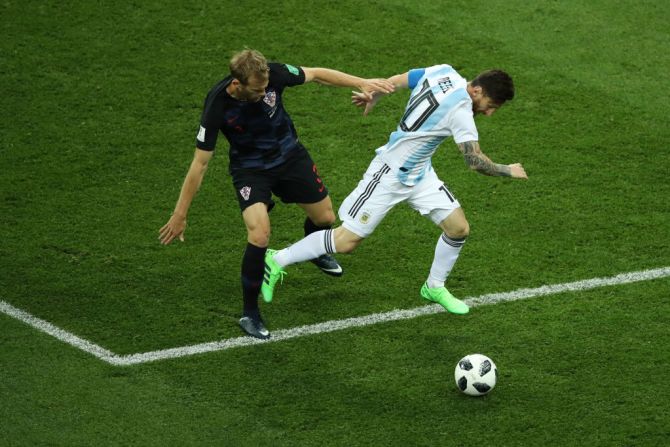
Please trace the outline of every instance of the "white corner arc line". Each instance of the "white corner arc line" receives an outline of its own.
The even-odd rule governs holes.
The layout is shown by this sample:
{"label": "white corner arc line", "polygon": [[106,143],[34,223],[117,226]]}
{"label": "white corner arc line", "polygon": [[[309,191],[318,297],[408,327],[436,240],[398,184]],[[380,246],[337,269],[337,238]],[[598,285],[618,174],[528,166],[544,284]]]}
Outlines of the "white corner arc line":
{"label": "white corner arc line", "polygon": [[104,361],[111,363],[113,358],[119,358],[116,354],[97,345],[60,328],[44,320],[38,318],[22,310],[12,306],[4,301],[0,300],[0,311],[31,326],[36,329],[54,337],[59,340],[95,356]]}
{"label": "white corner arc line", "polygon": [[[56,327],[45,321],[35,317],[0,300],[0,311],[20,320],[62,341],[87,352],[110,364],[121,366],[139,364],[247,346],[277,342],[294,338],[377,324],[381,323],[415,318],[421,316],[444,312],[443,308],[436,304],[428,305],[406,310],[396,310],[364,316],[330,321],[288,329],[273,331],[271,340],[261,340],[245,336],[194,345],[121,356]],[[610,277],[589,279],[567,283],[543,286],[535,288],[519,289],[515,291],[489,294],[463,299],[469,306],[474,307],[567,292],[583,291],[601,287],[618,285],[663,278],[670,276],[670,267],[625,273]]]}

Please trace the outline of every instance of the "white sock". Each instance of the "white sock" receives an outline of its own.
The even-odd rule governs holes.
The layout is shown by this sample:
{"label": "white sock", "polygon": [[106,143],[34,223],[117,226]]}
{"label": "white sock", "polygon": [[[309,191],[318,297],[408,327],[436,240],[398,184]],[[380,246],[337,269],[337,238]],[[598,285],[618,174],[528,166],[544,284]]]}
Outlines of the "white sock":
{"label": "white sock", "polygon": [[332,229],[328,229],[312,233],[306,236],[301,240],[290,246],[277,252],[273,258],[282,268],[295,263],[302,262],[317,258],[322,255],[336,252],[335,247],[334,234]]}
{"label": "white sock", "polygon": [[439,239],[436,246],[434,259],[431,267],[429,276],[427,280],[428,287],[432,288],[443,287],[447,278],[460,254],[461,249],[465,242],[465,238],[461,239],[449,238],[444,232]]}

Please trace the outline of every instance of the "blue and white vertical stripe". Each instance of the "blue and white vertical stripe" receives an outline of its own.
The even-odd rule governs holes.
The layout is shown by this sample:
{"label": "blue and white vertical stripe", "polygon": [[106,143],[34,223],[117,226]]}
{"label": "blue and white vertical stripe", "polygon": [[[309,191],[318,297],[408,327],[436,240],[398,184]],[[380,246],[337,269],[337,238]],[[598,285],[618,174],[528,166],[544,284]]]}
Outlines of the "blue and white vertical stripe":
{"label": "blue and white vertical stripe", "polygon": [[403,119],[394,132],[390,135],[388,143],[375,151],[387,164],[397,170],[397,177],[401,183],[411,186],[419,182],[431,166],[431,159],[439,146],[444,140],[452,135],[449,114],[454,108],[470,104],[471,100],[466,88],[467,82],[449,64],[409,71],[409,85],[413,89]]}

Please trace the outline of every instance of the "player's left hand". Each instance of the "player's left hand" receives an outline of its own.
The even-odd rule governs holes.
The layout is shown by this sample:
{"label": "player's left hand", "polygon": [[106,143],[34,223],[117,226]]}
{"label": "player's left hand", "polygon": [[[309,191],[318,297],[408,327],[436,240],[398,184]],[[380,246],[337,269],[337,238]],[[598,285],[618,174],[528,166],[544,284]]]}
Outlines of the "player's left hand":
{"label": "player's left hand", "polygon": [[383,95],[379,93],[362,92],[352,91],[352,103],[357,107],[365,107],[364,112],[364,117],[372,110],[379,100]]}
{"label": "player's left hand", "polygon": [[509,164],[511,177],[514,178],[526,179],[528,178],[524,168],[521,163],[520,163]]}

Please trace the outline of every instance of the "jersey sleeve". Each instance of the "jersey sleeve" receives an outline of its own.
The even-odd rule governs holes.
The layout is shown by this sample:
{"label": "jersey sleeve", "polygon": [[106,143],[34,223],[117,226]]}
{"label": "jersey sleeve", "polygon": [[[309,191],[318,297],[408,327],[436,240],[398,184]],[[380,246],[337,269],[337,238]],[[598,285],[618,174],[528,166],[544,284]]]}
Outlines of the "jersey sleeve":
{"label": "jersey sleeve", "polygon": [[218,105],[216,99],[208,97],[205,102],[198,132],[196,138],[196,148],[208,151],[213,151],[215,148],[218,136],[222,123],[223,115],[217,108]]}
{"label": "jersey sleeve", "polygon": [[423,76],[425,72],[425,68],[421,68],[419,69],[413,69],[408,72],[408,85],[409,89],[414,89],[416,86],[418,82]]}
{"label": "jersey sleeve", "polygon": [[478,132],[475,123],[471,103],[466,101],[464,101],[452,110],[449,117],[449,126],[455,143],[458,144],[468,141],[478,141]]}
{"label": "jersey sleeve", "polygon": [[304,84],[305,80],[305,74],[302,68],[288,64],[273,62],[268,64],[270,71],[270,79],[272,84],[276,87],[281,88]]}

